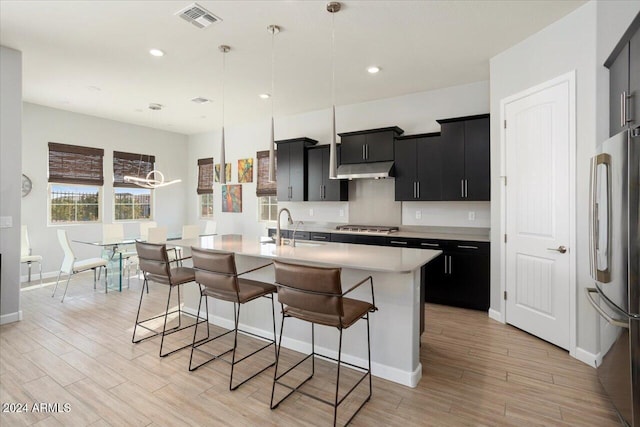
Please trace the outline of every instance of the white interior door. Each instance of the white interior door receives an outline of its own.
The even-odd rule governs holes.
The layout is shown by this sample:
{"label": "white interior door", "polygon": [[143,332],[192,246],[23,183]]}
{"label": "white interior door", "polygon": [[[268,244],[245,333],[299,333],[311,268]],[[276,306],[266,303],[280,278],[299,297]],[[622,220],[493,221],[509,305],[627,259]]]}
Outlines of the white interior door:
{"label": "white interior door", "polygon": [[559,79],[537,87],[505,103],[503,112],[506,123],[504,144],[506,177],[507,177],[505,223],[507,236],[505,245],[506,303],[506,322],[563,348],[570,349],[571,281],[570,243],[571,235],[570,165],[571,123],[572,119],[570,95],[573,91],[573,80]]}

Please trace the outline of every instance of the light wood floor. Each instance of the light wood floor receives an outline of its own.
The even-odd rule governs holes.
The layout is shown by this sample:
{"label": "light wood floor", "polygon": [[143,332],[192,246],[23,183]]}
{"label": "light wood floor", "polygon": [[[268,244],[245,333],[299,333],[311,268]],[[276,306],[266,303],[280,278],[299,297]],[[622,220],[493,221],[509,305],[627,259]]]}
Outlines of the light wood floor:
{"label": "light wood floor", "polygon": [[[331,409],[304,396],[295,395],[273,411],[269,409],[273,367],[234,392],[228,391],[229,365],[216,361],[194,372],[188,372],[189,350],[184,350],[162,359],[158,357],[159,339],[155,338],[136,345],[131,343],[131,334],[139,297],[140,282],[133,278],[131,289],[107,294],[92,289],[91,275],[73,278],[64,304],[50,296],[51,286],[21,292],[24,321],[0,326],[0,402],[28,404],[29,413],[0,413],[0,425],[93,426],[219,426],[328,426],[332,420]],[[516,329],[490,320],[485,313],[428,304],[426,311],[426,331],[422,338],[421,359],[424,375],[416,389],[373,378],[374,396],[353,421],[354,426],[512,426],[535,425],[564,426],[619,426],[613,407],[598,382],[594,369],[568,356],[567,352]],[[335,367],[320,362],[311,387],[322,393],[332,390],[330,379]],[[148,312],[161,312],[166,300],[166,288],[152,285]],[[30,412],[36,402],[69,404],[69,412]],[[190,341],[189,332],[170,340],[169,345]],[[360,387],[345,412],[355,407],[364,392]],[[286,359],[291,362],[297,354],[287,351]],[[260,355],[263,362],[274,355],[270,352]],[[241,344],[254,345],[253,341],[244,338]],[[349,413],[339,415],[341,420],[348,419]]]}

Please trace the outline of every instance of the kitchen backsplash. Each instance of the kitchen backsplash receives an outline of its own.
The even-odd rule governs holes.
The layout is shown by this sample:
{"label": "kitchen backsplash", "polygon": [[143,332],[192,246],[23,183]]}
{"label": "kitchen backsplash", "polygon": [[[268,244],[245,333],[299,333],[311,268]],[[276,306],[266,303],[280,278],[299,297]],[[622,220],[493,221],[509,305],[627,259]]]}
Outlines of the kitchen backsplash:
{"label": "kitchen backsplash", "polygon": [[279,207],[287,207],[291,212],[294,220],[301,220],[306,222],[375,225],[451,227],[490,228],[490,202],[398,202],[394,201],[395,183],[394,179],[357,179],[349,182],[349,202],[279,202]]}

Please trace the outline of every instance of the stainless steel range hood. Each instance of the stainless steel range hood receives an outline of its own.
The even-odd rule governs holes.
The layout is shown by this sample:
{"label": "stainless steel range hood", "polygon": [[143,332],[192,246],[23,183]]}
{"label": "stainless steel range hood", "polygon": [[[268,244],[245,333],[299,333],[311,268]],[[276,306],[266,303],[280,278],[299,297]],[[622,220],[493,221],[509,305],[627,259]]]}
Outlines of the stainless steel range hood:
{"label": "stainless steel range hood", "polygon": [[343,164],[338,167],[337,172],[337,179],[354,179],[371,178],[378,179],[391,177],[395,176],[393,172],[394,161],[387,161],[385,162],[362,163],[350,164]]}

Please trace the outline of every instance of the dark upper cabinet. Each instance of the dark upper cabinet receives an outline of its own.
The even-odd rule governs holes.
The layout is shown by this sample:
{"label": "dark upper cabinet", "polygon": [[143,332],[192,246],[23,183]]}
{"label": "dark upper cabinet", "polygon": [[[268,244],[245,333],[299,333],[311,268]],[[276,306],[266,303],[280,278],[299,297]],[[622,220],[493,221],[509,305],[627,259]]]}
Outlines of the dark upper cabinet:
{"label": "dark upper cabinet", "polygon": [[629,126],[634,127],[640,125],[640,14],[638,14],[623,36],[611,55],[604,64],[609,68],[609,116],[610,136],[617,134]]}
{"label": "dark upper cabinet", "polygon": [[440,133],[430,133],[396,138],[394,145],[395,167],[395,201],[414,201],[421,200],[425,201],[442,200],[442,158],[440,138]]}
{"label": "dark upper cabinet", "polygon": [[[307,201],[348,201],[348,180],[337,180],[329,178],[329,160],[330,154],[328,144],[322,146],[309,148],[307,152],[307,162],[308,166],[307,183]],[[341,150],[341,146],[337,146],[337,159],[339,164]]]}
{"label": "dark upper cabinet", "polygon": [[342,151],[340,164],[347,164],[371,162],[390,161],[394,161],[394,151],[393,142],[395,137],[402,134],[403,130],[397,127],[384,128],[360,131],[354,132],[340,133]]}
{"label": "dark upper cabinet", "polygon": [[277,147],[277,197],[279,201],[304,201],[307,197],[306,188],[307,176],[307,152],[306,148],[315,145],[317,141],[307,138],[298,138],[288,140],[276,141]]}
{"label": "dark upper cabinet", "polygon": [[441,125],[441,133],[442,179],[442,200],[453,201],[490,201],[490,148],[489,115],[481,115],[442,120],[437,120]]}

